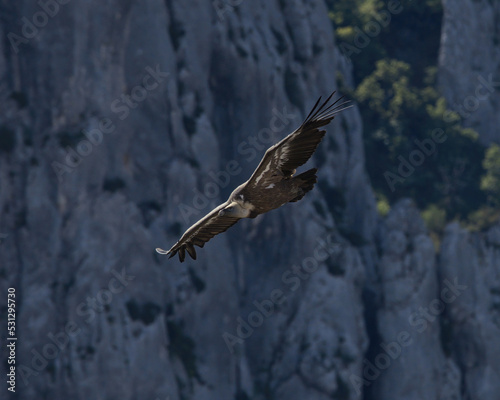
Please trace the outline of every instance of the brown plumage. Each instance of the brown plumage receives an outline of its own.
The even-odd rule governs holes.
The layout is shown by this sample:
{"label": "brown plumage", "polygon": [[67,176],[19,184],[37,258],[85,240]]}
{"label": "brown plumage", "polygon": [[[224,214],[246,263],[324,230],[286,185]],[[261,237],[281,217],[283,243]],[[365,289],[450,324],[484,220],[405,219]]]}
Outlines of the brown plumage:
{"label": "brown plumage", "polygon": [[254,218],[258,215],[279,207],[288,202],[295,202],[303,198],[306,193],[312,189],[317,181],[316,167],[294,177],[296,169],[307,162],[314,152],[327,131],[318,129],[331,122],[337,113],[346,109],[348,101],[338,104],[342,97],[329,104],[334,92],[320,105],[320,97],[302,124],[293,132],[276,144],[269,148],[249,180],[238,187],[232,192],[227,201],[217,207],[204,217],[190,227],[173,247],[167,251],[157,248],[158,253],[173,256],[178,252],[180,261],[184,262],[186,250],[192,258],[196,260],[196,252],[194,246],[203,247],[211,238],[220,233],[224,232],[242,218]]}

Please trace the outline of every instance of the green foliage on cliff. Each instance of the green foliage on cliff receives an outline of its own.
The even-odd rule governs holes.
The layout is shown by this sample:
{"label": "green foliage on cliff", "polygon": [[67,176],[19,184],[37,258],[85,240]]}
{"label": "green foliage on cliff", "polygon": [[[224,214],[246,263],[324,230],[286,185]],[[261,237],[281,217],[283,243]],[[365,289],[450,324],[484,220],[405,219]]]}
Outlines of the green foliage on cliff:
{"label": "green foliage on cliff", "polygon": [[352,62],[356,86],[350,95],[359,103],[364,125],[364,139],[367,168],[378,199],[384,199],[379,208],[386,210],[388,205],[403,197],[411,197],[425,213],[430,230],[440,234],[446,221],[454,219],[464,221],[470,226],[486,227],[485,220],[491,222],[493,213],[484,210],[499,206],[500,192],[500,148],[496,145],[487,150],[479,143],[477,133],[462,126],[461,117],[448,109],[446,102],[437,89],[436,75],[442,15],[441,0],[409,1],[371,0],[336,1],[329,0],[330,17],[334,25],[338,45],[345,56]]}
{"label": "green foliage on cliff", "polygon": [[481,181],[481,188],[487,193],[489,202],[492,206],[500,206],[500,146],[493,144],[486,152],[485,158],[483,162],[483,166],[486,172]]}

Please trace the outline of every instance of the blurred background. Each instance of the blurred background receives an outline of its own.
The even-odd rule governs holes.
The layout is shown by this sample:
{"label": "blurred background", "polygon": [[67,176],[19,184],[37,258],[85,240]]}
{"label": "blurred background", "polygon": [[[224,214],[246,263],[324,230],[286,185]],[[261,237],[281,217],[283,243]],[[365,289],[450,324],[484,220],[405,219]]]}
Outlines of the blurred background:
{"label": "blurred background", "polygon": [[[385,399],[500,399],[500,3],[492,0],[337,0],[178,0],[117,1],[71,0],[1,1],[0,12],[0,275],[1,399],[147,399],[156,400]],[[353,100],[354,107],[342,113],[327,128],[327,135],[306,167],[319,167],[319,183],[304,199],[252,220],[242,221],[198,251],[198,261],[179,262],[156,254],[155,247],[169,248],[190,225],[218,204],[251,175],[267,148],[297,127],[318,98],[335,91]],[[16,305],[15,392],[7,392],[9,365],[7,293],[14,288]]]}

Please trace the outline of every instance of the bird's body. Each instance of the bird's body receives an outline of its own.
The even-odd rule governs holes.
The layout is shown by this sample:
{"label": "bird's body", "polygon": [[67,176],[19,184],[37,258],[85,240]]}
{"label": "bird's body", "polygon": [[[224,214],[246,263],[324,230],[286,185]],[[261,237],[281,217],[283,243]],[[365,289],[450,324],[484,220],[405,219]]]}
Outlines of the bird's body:
{"label": "bird's body", "polygon": [[245,208],[251,211],[249,217],[253,218],[259,215],[280,207],[289,202],[298,201],[307,191],[311,189],[316,181],[316,175],[317,169],[312,169],[300,175],[280,179],[263,187],[258,196],[254,196],[254,188],[248,185],[248,181],[241,185],[231,194],[230,199],[236,202]]}
{"label": "bird's body", "polygon": [[295,176],[296,168],[304,164],[312,155],[325,134],[324,130],[318,129],[331,121],[337,113],[345,109],[346,102],[334,107],[340,99],[332,103],[328,104],[335,91],[319,108],[320,97],[305,120],[298,129],[267,150],[259,165],[247,182],[239,186],[232,192],[227,201],[217,207],[204,217],[190,227],[173,247],[167,251],[157,248],[158,253],[173,256],[178,252],[180,261],[184,262],[186,250],[192,258],[196,259],[195,245],[201,247],[214,236],[225,231],[240,219],[245,218],[254,218],[259,215],[280,207],[286,203],[300,200],[306,193],[312,189],[317,181],[316,168],[314,168]]}

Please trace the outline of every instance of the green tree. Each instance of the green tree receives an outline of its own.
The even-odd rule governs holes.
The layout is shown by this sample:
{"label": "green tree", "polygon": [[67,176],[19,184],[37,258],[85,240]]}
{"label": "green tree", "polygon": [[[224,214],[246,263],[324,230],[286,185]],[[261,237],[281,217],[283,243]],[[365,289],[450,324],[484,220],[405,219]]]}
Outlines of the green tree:
{"label": "green tree", "polygon": [[[445,102],[434,88],[435,68],[428,68],[422,88],[411,85],[412,71],[409,65],[399,60],[383,59],[376,62],[376,70],[361,82],[355,92],[355,98],[359,102],[365,126],[365,151],[369,174],[376,191],[384,195],[392,202],[401,197],[412,197],[422,209],[434,204],[447,209],[449,218],[463,217],[480,204],[484,197],[478,183],[482,173],[481,162],[483,155],[483,149],[477,141],[477,135],[473,130],[461,128],[459,116],[447,110]],[[401,175],[402,163],[407,174]]]}
{"label": "green tree", "polygon": [[[327,0],[330,12],[330,17],[334,25],[337,41],[340,48],[351,60],[354,66],[353,71],[356,82],[360,82],[363,78],[372,73],[377,60],[384,58],[394,58],[412,65],[414,72],[414,78],[421,81],[426,68],[436,64],[439,47],[439,38],[443,13],[441,0],[429,0],[421,1],[401,0],[399,5],[392,0]],[[370,41],[366,46],[363,42],[367,39],[361,39],[364,33]],[[380,29],[379,33],[373,32],[373,25],[378,25]],[[360,41],[355,43],[356,36]]]}
{"label": "green tree", "polygon": [[[441,0],[401,1],[396,9],[392,0],[327,0],[339,47],[352,61],[356,88],[346,90],[359,104],[364,126],[364,140],[367,170],[380,203],[380,212],[384,214],[399,197],[411,197],[423,211],[429,221],[439,216],[439,226],[453,219],[473,221],[468,225],[481,229],[493,220],[495,209],[487,206],[486,200],[498,207],[500,195],[500,150],[491,148],[485,159],[485,149],[478,143],[477,133],[470,129],[463,128],[460,116],[448,110],[445,101],[436,88],[437,62],[443,13]],[[418,151],[423,152],[422,143],[426,143],[425,159],[415,165],[412,172],[388,182],[388,176],[397,174],[403,159],[407,161]],[[380,29],[370,30],[378,21]],[[439,235],[441,230],[435,228],[435,235]],[[389,19],[386,14],[392,8]]]}
{"label": "green tree", "polygon": [[481,180],[481,189],[487,194],[489,203],[494,206],[500,206],[500,146],[493,144],[487,149],[483,164],[486,173]]}

